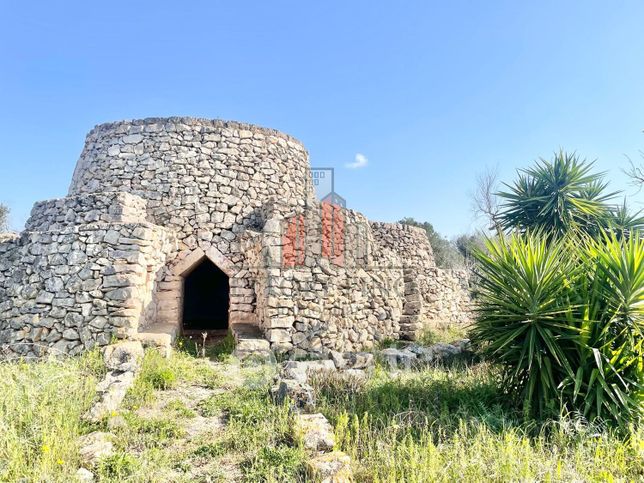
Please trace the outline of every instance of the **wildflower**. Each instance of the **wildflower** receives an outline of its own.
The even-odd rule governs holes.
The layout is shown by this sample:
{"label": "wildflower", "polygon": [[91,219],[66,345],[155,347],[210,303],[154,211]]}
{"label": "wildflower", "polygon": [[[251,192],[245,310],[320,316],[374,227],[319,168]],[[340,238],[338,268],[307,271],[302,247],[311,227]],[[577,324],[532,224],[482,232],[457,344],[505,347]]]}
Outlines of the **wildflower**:
{"label": "wildflower", "polygon": [[57,462],[57,464],[62,466],[64,463],[64,461],[62,459],[58,459]]}
{"label": "wildflower", "polygon": [[44,444],[43,444],[41,448],[41,451],[44,453],[49,453],[51,449],[48,445]]}

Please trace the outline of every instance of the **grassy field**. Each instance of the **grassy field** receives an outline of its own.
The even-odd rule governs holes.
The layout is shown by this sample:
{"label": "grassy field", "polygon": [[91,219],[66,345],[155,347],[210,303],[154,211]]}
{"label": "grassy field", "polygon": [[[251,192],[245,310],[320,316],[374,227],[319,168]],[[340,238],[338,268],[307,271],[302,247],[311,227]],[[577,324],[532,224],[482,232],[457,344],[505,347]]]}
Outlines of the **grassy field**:
{"label": "grassy field", "polygon": [[[124,408],[99,426],[82,423],[80,416],[90,405],[94,387],[103,370],[97,353],[77,359],[26,364],[0,364],[0,481],[73,481],[80,463],[76,438],[97,429],[114,433],[115,454],[99,463],[96,472],[98,481],[304,481],[305,452],[291,438],[292,419],[286,408],[272,405],[267,394],[275,371],[271,366],[242,367],[217,351],[217,363],[181,351],[169,360],[147,351],[142,372],[128,394]],[[379,368],[366,380],[333,376],[314,379],[320,409],[335,426],[338,447],[352,457],[356,481],[532,481],[636,481],[644,479],[644,431],[639,427],[620,435],[605,429],[590,426],[569,416],[548,423],[527,421],[507,407],[497,391],[494,369],[482,363],[478,365],[405,371],[393,375]]]}
{"label": "grassy field", "polygon": [[629,434],[620,435],[584,424],[569,417],[539,424],[533,421],[524,421],[504,405],[495,385],[494,371],[483,363],[472,367],[448,368],[433,368],[418,372],[406,371],[393,376],[380,369],[366,382],[331,377],[316,381],[320,409],[335,425],[339,448],[351,456],[354,462],[354,473],[358,481],[414,482],[435,481],[604,481],[644,479],[644,430],[635,427]]}
{"label": "grassy field", "polygon": [[104,372],[100,353],[91,352],[81,358],[35,363],[0,363],[0,481],[71,481],[80,463],[76,439],[89,429],[81,421],[81,415],[90,407],[94,394],[95,385]]}

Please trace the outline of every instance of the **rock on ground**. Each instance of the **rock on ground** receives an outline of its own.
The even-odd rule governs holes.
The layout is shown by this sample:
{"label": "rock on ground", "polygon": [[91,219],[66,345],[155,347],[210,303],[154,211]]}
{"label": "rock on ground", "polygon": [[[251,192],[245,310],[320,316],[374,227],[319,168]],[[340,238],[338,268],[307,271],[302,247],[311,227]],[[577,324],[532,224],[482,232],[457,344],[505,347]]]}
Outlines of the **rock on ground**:
{"label": "rock on ground", "polygon": [[308,475],[315,481],[320,481],[323,483],[348,483],[353,481],[352,471],[350,465],[350,457],[344,453],[339,451],[333,451],[333,452],[322,454],[310,460],[307,464]]}
{"label": "rock on ground", "polygon": [[114,450],[113,444],[110,440],[111,434],[103,432],[95,431],[79,438],[80,456],[83,463],[93,466],[101,459],[112,455]]}
{"label": "rock on ground", "polygon": [[279,383],[271,388],[271,395],[275,403],[279,405],[284,404],[286,400],[290,400],[293,410],[297,412],[312,412],[315,407],[315,401],[313,388],[307,384],[298,381],[294,379],[281,379]]}
{"label": "rock on ground", "polygon": [[296,438],[301,441],[306,449],[312,451],[331,451],[335,444],[333,428],[325,416],[320,413],[314,414],[301,414],[296,416],[294,422],[294,434]]}

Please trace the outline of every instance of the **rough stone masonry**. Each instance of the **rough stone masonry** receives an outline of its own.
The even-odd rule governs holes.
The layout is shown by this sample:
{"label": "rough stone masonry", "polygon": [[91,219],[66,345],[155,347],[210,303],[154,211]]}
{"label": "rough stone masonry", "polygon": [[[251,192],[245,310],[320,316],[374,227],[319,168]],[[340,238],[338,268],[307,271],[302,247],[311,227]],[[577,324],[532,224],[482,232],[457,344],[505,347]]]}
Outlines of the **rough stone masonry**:
{"label": "rough stone masonry", "polygon": [[315,200],[307,152],[300,142],[278,131],[235,122],[186,118],[154,118],[98,125],[88,134],[66,198],[36,203],[22,234],[0,234],[0,351],[6,356],[38,357],[50,353],[77,354],[96,345],[107,345],[113,338],[132,339],[160,327],[173,334],[181,333],[184,324],[186,279],[203,263],[211,263],[224,274],[226,293],[228,309],[227,327],[242,323],[256,325],[277,352],[326,356],[331,351],[358,351],[386,338],[413,339],[425,324],[462,323],[471,316],[467,272],[436,269],[430,245],[422,229],[396,224],[370,222],[357,212]]}

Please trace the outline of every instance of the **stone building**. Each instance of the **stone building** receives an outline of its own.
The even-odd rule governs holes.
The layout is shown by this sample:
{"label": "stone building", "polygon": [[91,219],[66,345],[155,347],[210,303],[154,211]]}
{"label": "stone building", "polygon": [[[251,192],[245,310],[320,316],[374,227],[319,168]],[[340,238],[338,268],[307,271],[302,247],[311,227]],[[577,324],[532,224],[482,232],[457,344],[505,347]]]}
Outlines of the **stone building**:
{"label": "stone building", "polygon": [[279,132],[242,123],[188,118],[155,118],[98,125],[89,133],[65,198],[36,203],[22,233],[0,235],[0,348],[9,355],[38,356],[51,352],[75,354],[97,345],[106,345],[113,337],[148,339],[163,334],[170,338],[183,331],[213,331],[255,326],[275,351],[323,355],[330,350],[350,351],[364,349],[383,339],[413,338],[424,324],[459,323],[469,318],[469,295],[466,272],[436,269],[429,241],[422,230],[404,225],[369,222],[362,214],[314,199],[307,152],[300,142]]}

